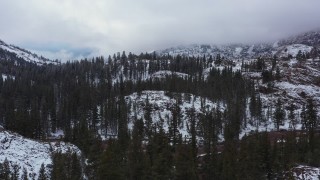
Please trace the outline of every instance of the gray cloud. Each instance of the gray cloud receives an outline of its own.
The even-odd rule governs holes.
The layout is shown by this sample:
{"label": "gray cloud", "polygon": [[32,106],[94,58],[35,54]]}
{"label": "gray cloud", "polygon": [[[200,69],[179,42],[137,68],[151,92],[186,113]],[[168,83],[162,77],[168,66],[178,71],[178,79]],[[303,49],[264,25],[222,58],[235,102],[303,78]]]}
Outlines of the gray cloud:
{"label": "gray cloud", "polygon": [[10,43],[16,44],[49,56],[58,56],[57,58],[69,59],[91,55],[105,55],[124,50],[138,53],[182,44],[201,43],[219,44],[226,43],[247,43],[271,41],[301,32],[318,28],[320,21],[319,0],[309,0],[305,1],[297,0],[205,0],[198,1],[194,0],[139,0],[135,1],[127,0],[33,0],[2,0],[0,8],[0,38]]}

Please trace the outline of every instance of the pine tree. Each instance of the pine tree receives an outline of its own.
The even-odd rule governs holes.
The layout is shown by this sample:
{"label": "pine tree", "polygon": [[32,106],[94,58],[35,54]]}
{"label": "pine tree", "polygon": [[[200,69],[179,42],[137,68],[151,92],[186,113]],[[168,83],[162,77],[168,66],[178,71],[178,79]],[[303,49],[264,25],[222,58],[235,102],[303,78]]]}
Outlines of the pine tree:
{"label": "pine tree", "polygon": [[97,175],[98,179],[125,179],[126,173],[125,175],[126,170],[123,165],[123,159],[122,154],[118,153],[121,151],[120,148],[119,143],[115,140],[109,140],[107,145],[108,147],[105,152],[101,155],[100,162],[97,171]]}
{"label": "pine tree", "polygon": [[278,99],[276,104],[276,108],[274,114],[274,116],[275,124],[278,131],[281,124],[282,125],[285,115],[285,111],[283,109],[282,104],[280,100],[281,99]]}
{"label": "pine tree", "polygon": [[39,171],[38,180],[47,180],[48,179],[45,168],[44,164],[42,162],[41,167]]}
{"label": "pine tree", "polygon": [[146,168],[147,170],[146,164],[147,166],[146,161],[145,154],[143,151],[143,147],[142,142],[144,138],[144,127],[143,120],[141,119],[137,119],[134,124],[131,143],[129,149],[129,173],[130,179],[142,179],[146,178]]}
{"label": "pine tree", "polygon": [[291,128],[295,129],[296,123],[297,123],[295,117],[296,119],[296,116],[294,110],[295,109],[294,104],[291,104],[289,107],[289,111],[288,118],[290,121],[290,128]]}
{"label": "pine tree", "polygon": [[28,172],[26,168],[24,166],[22,173],[23,173],[21,177],[22,180],[28,180]]}
{"label": "pine tree", "polygon": [[277,56],[274,56],[272,60],[272,69],[273,71],[276,66],[277,62]]}
{"label": "pine tree", "polygon": [[178,103],[178,100],[177,100],[171,112],[172,112],[172,118],[170,124],[169,131],[171,138],[170,136],[173,146],[174,149],[176,145],[179,137],[179,132],[178,127],[180,123],[181,119],[180,121],[180,115],[181,111]]}
{"label": "pine tree", "polygon": [[52,156],[52,167],[51,174],[50,176],[52,180],[68,179],[67,178],[66,174],[65,161],[65,156],[61,153],[54,153]]}
{"label": "pine tree", "polygon": [[18,164],[14,164],[12,165],[11,180],[18,180],[19,178],[19,174],[20,166]]}
{"label": "pine tree", "polygon": [[11,174],[9,160],[8,162],[7,157],[2,164],[0,162],[0,179],[6,180],[10,180],[11,176],[9,175]]}
{"label": "pine tree", "polygon": [[145,131],[146,135],[149,139],[151,138],[152,130],[152,116],[151,118],[152,109],[151,105],[149,101],[148,94],[146,99],[144,111],[145,127]]}
{"label": "pine tree", "polygon": [[190,145],[186,144],[182,144],[182,142],[181,142],[177,145],[174,162],[175,168],[175,172],[174,174],[175,178],[173,179],[182,180],[193,179],[197,179],[197,176],[194,161],[192,155],[192,150]]}
{"label": "pine tree", "polygon": [[152,178],[157,179],[170,179],[171,176],[172,178],[172,157],[171,148],[170,148],[168,139],[166,135],[162,126],[160,126],[158,131],[154,135],[151,143],[155,143],[154,144],[152,151],[153,155],[153,160],[152,158],[153,163],[151,169],[152,174]]}
{"label": "pine tree", "polygon": [[281,78],[280,69],[278,66],[276,69],[275,80],[280,81]]}
{"label": "pine tree", "polygon": [[310,151],[313,152],[315,146],[315,142],[314,138],[315,134],[315,129],[318,123],[317,116],[317,111],[315,107],[312,99],[308,99],[306,109],[306,122],[308,135],[310,148]]}
{"label": "pine tree", "polygon": [[70,158],[71,162],[70,161],[71,165],[70,171],[71,169],[70,176],[71,174],[70,179],[73,180],[77,180],[81,179],[82,171],[80,161],[76,153],[72,153],[71,156],[71,160]]}

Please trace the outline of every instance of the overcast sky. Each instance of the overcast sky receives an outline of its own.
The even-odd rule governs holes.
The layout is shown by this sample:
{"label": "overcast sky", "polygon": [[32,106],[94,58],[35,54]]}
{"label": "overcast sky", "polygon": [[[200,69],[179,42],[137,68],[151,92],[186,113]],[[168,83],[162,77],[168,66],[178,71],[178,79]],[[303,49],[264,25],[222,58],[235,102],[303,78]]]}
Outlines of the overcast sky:
{"label": "overcast sky", "polygon": [[39,53],[53,59],[70,59],[96,55],[106,55],[121,51],[138,53],[165,48],[173,46],[197,43],[217,44],[234,43],[248,43],[272,41],[298,33],[319,28],[320,24],[320,0],[314,0],[0,0],[0,39],[5,41]]}

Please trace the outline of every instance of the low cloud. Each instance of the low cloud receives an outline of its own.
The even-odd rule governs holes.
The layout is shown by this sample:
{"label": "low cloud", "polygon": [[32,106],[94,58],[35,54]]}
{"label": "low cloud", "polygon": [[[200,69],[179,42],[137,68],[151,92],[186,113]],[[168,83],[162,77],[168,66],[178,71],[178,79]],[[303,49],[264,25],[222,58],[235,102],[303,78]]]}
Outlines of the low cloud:
{"label": "low cloud", "polygon": [[[135,1],[125,0],[94,0],[90,1],[84,0],[28,0],[1,1],[0,12],[0,39],[23,47],[32,50],[44,52],[53,59],[60,59],[67,60],[96,54],[107,55],[123,50],[138,53],[179,45],[197,43],[219,44],[230,43],[249,43],[269,41],[269,42],[295,34],[317,28],[320,23],[320,13],[318,9],[320,1],[316,0],[303,1],[299,0],[236,0],[217,0],[213,1],[205,0],[201,1],[189,0],[139,0]],[[83,53],[75,52],[80,49],[91,51]],[[53,45],[62,45],[52,49]]]}

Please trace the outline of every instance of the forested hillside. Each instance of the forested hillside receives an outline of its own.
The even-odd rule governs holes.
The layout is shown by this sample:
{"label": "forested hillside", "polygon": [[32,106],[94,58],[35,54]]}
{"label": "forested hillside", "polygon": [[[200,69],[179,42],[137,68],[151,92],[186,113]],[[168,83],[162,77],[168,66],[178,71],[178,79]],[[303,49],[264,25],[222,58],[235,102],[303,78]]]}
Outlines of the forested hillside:
{"label": "forested hillside", "polygon": [[[189,55],[165,51],[159,52],[135,54],[123,52],[107,57],[98,57],[63,63],[40,65],[26,61],[15,53],[0,49],[0,118],[0,125],[6,130],[14,131],[25,137],[45,142],[55,140],[73,143],[83,152],[79,160],[77,155],[52,153],[53,165],[43,167],[51,179],[77,179],[81,178],[96,179],[278,179],[295,177],[297,173],[292,171],[303,166],[320,167],[320,131],[319,127],[320,83],[320,66],[319,55],[315,47],[309,49],[300,45],[278,47],[276,53],[266,50],[257,57],[244,58],[227,56],[218,53],[214,54]],[[0,180],[14,176],[8,169],[7,161],[0,166]],[[68,169],[67,173],[60,173],[59,169]]]}

